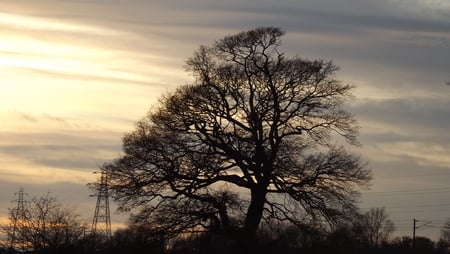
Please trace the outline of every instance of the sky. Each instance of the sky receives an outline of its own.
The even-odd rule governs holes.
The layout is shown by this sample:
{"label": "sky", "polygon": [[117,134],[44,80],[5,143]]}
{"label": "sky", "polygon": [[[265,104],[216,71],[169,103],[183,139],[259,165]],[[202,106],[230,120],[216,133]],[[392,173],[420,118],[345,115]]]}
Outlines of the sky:
{"label": "sky", "polygon": [[[51,192],[68,207],[77,211],[88,221],[92,221],[96,199],[88,197],[91,192],[85,184],[95,181],[97,167],[121,155],[121,139],[150,108],[157,103],[159,98],[180,86],[192,82],[192,77],[184,70],[185,62],[200,45],[208,45],[225,36],[262,26],[282,27],[287,33],[282,39],[282,48],[287,55],[330,60],[340,67],[336,78],[354,86],[355,99],[346,107],[356,116],[360,126],[360,147],[353,148],[353,152],[362,156],[372,170],[374,177],[370,189],[363,190],[359,207],[364,211],[372,207],[384,207],[397,227],[397,235],[412,235],[412,219],[418,219],[417,234],[435,239],[439,238],[439,228],[450,215],[450,85],[445,84],[450,81],[450,2],[446,0],[245,0],[216,1],[194,0],[1,0],[0,5],[0,220],[5,219],[19,188],[23,187],[29,198]],[[112,212],[113,228],[124,226],[127,216]]]}

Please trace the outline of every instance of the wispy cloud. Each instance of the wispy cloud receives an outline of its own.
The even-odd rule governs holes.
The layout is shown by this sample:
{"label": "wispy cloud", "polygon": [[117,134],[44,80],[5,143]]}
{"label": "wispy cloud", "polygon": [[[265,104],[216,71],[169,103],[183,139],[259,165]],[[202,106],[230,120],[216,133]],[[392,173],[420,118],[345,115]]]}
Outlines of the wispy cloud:
{"label": "wispy cloud", "polygon": [[38,30],[45,31],[51,31],[68,32],[85,34],[86,33],[98,35],[106,35],[121,36],[125,35],[111,29],[98,27],[94,26],[90,26],[65,22],[60,20],[24,15],[0,12],[0,24],[10,26],[16,27],[20,29]]}

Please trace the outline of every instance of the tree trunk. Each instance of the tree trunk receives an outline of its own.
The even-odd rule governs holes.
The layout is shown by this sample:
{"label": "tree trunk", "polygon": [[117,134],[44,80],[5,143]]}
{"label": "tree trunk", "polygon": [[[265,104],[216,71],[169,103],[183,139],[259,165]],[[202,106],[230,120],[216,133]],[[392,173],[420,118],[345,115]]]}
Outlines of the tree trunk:
{"label": "tree trunk", "polygon": [[256,233],[263,215],[263,211],[266,199],[266,187],[261,186],[251,189],[251,201],[247,213],[243,230],[243,240],[246,241],[250,248],[255,242],[256,240]]}

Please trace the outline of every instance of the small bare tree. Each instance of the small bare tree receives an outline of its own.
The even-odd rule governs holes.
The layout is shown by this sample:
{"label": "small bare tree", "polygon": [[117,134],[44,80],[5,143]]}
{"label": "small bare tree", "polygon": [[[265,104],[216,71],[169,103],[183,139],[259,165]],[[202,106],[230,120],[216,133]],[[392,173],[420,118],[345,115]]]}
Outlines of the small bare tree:
{"label": "small bare tree", "polygon": [[11,247],[16,250],[27,251],[56,250],[60,248],[69,246],[76,243],[83,235],[86,226],[73,211],[63,207],[59,201],[49,193],[38,198],[34,197],[27,205],[25,210],[18,217],[14,210],[10,210],[9,219],[9,224],[2,226],[8,237],[8,242],[12,243]]}
{"label": "small bare tree", "polygon": [[447,219],[447,220],[443,226],[441,228],[441,239],[448,245],[446,246],[450,246],[450,219]]}
{"label": "small bare tree", "polygon": [[361,216],[361,220],[359,222],[361,226],[363,234],[369,245],[375,247],[379,247],[382,243],[386,243],[389,239],[394,231],[395,231],[395,227],[394,223],[390,220],[388,215],[384,208],[372,208]]}

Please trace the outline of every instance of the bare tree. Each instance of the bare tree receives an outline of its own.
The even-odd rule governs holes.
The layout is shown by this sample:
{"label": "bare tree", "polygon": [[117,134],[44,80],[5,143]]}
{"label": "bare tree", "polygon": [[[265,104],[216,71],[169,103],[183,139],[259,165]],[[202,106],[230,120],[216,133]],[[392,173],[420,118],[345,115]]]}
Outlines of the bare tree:
{"label": "bare tree", "polygon": [[335,79],[337,68],[332,62],[323,60],[311,61],[296,57],[286,57],[280,50],[280,38],[284,33],[281,29],[268,27],[243,32],[223,38],[211,46],[201,46],[187,62],[187,70],[192,72],[195,79],[194,84],[185,85],[160,100],[159,106],[150,111],[148,115],[136,124],[136,129],[123,138],[124,155],[101,168],[108,172],[112,190],[123,211],[141,207],[143,216],[155,225],[177,231],[201,226],[219,228],[228,232],[236,232],[244,239],[250,240],[254,238],[261,220],[287,220],[298,225],[308,220],[333,222],[345,218],[355,207],[354,202],[358,195],[358,188],[367,184],[371,178],[371,174],[358,157],[347,152],[339,141],[353,145],[357,144],[357,126],[355,118],[343,109],[344,102],[352,98],[351,87]]}
{"label": "bare tree", "polygon": [[78,216],[70,210],[63,207],[59,201],[49,193],[38,198],[34,197],[28,204],[24,212],[18,218],[16,213],[12,209],[10,212],[10,223],[2,228],[7,232],[8,242],[12,243],[12,248],[17,250],[26,251],[56,250],[60,248],[69,246],[76,243],[83,235],[86,225],[82,223]]}
{"label": "bare tree", "polygon": [[369,244],[371,246],[379,248],[380,244],[388,242],[389,238],[395,230],[395,226],[393,222],[389,218],[388,214],[386,212],[384,207],[382,208],[371,208],[370,210],[363,214],[360,221],[364,236]]}
{"label": "bare tree", "polygon": [[447,220],[443,226],[441,228],[441,239],[448,245],[446,246],[450,246],[450,219],[447,219]]}

